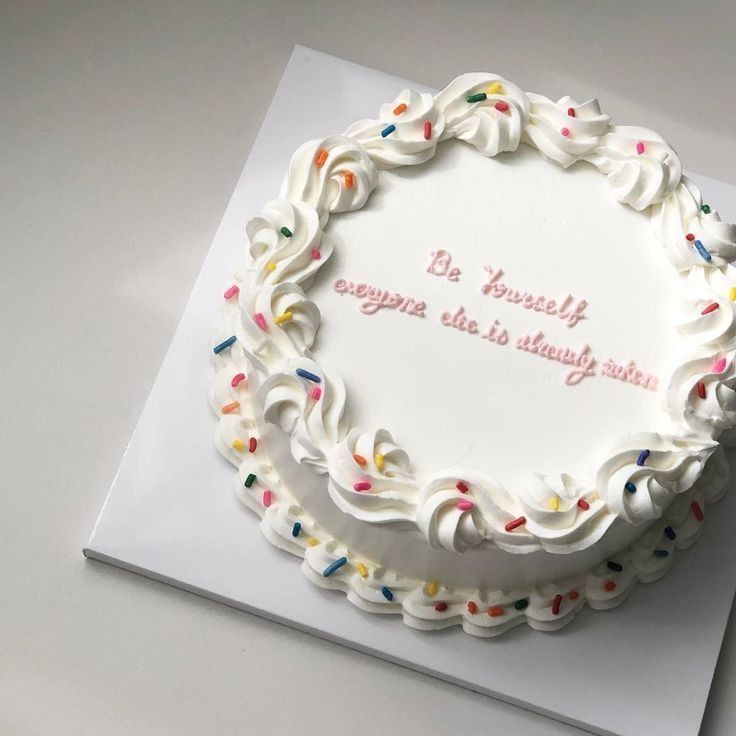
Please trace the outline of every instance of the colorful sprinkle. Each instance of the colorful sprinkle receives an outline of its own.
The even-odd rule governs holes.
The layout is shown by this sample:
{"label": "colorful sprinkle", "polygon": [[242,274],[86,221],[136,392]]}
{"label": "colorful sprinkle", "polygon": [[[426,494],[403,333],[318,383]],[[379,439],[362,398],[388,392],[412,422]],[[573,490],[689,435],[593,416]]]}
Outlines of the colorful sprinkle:
{"label": "colorful sprinkle", "polygon": [[734,301],[736,301],[736,287],[731,287],[729,290],[729,300],[733,302]]}
{"label": "colorful sprinkle", "polygon": [[235,296],[239,293],[239,288],[237,285],[233,285],[225,291],[223,295],[225,299],[229,299]]}
{"label": "colorful sprinkle", "polygon": [[276,270],[277,266],[277,264],[273,262],[268,262],[266,266],[267,271],[272,272]]}
{"label": "colorful sprinkle", "polygon": [[722,357],[715,361],[712,368],[712,372],[716,373],[720,373],[724,371],[727,363],[726,357]]}
{"label": "colorful sprinkle", "polygon": [[278,325],[281,325],[286,323],[293,319],[293,312],[287,311],[277,316],[274,318],[274,322]]}
{"label": "colorful sprinkle", "polygon": [[317,153],[315,159],[315,163],[318,168],[322,167],[326,161],[328,156],[328,151],[324,149],[320,149]]}
{"label": "colorful sprinkle", "polygon": [[711,313],[719,309],[719,304],[716,302],[712,303],[702,310],[701,315],[706,315]]}
{"label": "colorful sprinkle", "polygon": [[570,133],[570,132],[569,128],[565,127],[564,127],[562,128],[561,128],[560,132],[563,137],[569,137]]}
{"label": "colorful sprinkle", "polygon": [[624,489],[628,492],[634,494],[632,493],[636,493],[637,489],[635,484],[631,481],[627,481],[624,485]]}
{"label": "colorful sprinkle", "polygon": [[354,174],[350,171],[344,171],[343,174],[345,181],[345,185],[347,189],[353,188],[354,184]]}
{"label": "colorful sprinkle", "polygon": [[396,126],[392,124],[391,124],[387,126],[381,131],[381,137],[385,138],[386,137],[391,134],[396,130]]}
{"label": "colorful sprinkle", "polygon": [[576,117],[576,113],[575,108],[571,107],[567,110],[568,117],[569,116],[574,118]]}
{"label": "colorful sprinkle", "polygon": [[365,564],[361,562],[362,563],[358,563],[357,568],[358,572],[362,578],[367,578],[369,572],[368,568]]}
{"label": "colorful sprinkle", "polygon": [[261,313],[257,313],[254,315],[254,319],[259,328],[264,331],[267,329],[267,324],[264,315]]}
{"label": "colorful sprinkle", "polygon": [[698,381],[697,386],[697,392],[700,399],[705,399],[707,394],[706,391],[706,387],[703,381]]}
{"label": "colorful sprinkle", "polygon": [[245,446],[242,440],[238,438],[237,438],[232,441],[231,445],[234,449],[239,451],[243,450]]}
{"label": "colorful sprinkle", "polygon": [[705,214],[710,214],[711,212],[711,207],[707,204],[703,204],[701,208],[701,211]]}
{"label": "colorful sprinkle", "polygon": [[379,471],[383,471],[385,464],[385,456],[379,452],[374,455],[374,462],[376,466]]}
{"label": "colorful sprinkle", "polygon": [[704,521],[704,514],[702,509],[700,505],[697,501],[692,501],[690,505],[691,510],[693,514],[698,521]]}
{"label": "colorful sprinkle", "polygon": [[312,400],[317,401],[321,398],[322,393],[322,389],[318,386],[317,386],[313,388],[311,392],[311,396]]}
{"label": "colorful sprinkle", "polygon": [[500,82],[496,81],[496,82],[491,83],[488,87],[486,91],[487,95],[499,94],[503,92],[503,88]]}
{"label": "colorful sprinkle", "polygon": [[555,496],[550,499],[550,508],[554,511],[558,511],[560,506],[559,498]]}
{"label": "colorful sprinkle", "polygon": [[435,581],[431,581],[426,584],[426,592],[430,597],[434,597],[437,593],[439,589],[439,584]]}
{"label": "colorful sprinkle", "polygon": [[288,227],[284,226],[280,229],[281,234],[288,238],[291,238],[293,234],[291,230]]}
{"label": "colorful sprinkle", "polygon": [[529,603],[529,600],[525,598],[516,601],[514,605],[515,609],[520,611],[524,610],[528,607]]}
{"label": "colorful sprinkle", "polygon": [[393,592],[386,586],[382,586],[381,591],[382,595],[387,599],[385,600],[392,601],[394,597],[394,596]]}
{"label": "colorful sprinkle", "polygon": [[347,563],[347,557],[344,556],[337,559],[329,565],[323,570],[323,576],[328,577],[330,576],[344,565]]}
{"label": "colorful sprinkle", "polygon": [[478,608],[477,604],[473,601],[468,601],[467,604],[467,608],[468,612],[472,615],[476,614],[478,610]]}
{"label": "colorful sprinkle", "polygon": [[526,523],[526,519],[523,515],[505,524],[505,531],[510,532],[523,525]]}
{"label": "colorful sprinkle", "polygon": [[264,507],[268,508],[271,506],[273,499],[273,494],[271,490],[265,490],[263,493],[263,497],[262,499]]}
{"label": "colorful sprinkle", "polygon": [[320,543],[318,539],[312,536],[310,536],[307,540],[307,544],[311,547],[313,547],[319,545]]}
{"label": "colorful sprinkle", "polygon": [[669,551],[665,549],[655,549],[653,553],[655,557],[665,558],[665,557],[669,556]]}
{"label": "colorful sprinkle", "polygon": [[236,336],[232,336],[216,346],[213,349],[214,354],[218,354],[233,345],[237,340]]}
{"label": "colorful sprinkle", "polygon": [[407,110],[407,106],[408,107],[406,103],[401,103],[395,107],[393,111],[393,114],[397,116],[400,115]]}
{"label": "colorful sprinkle", "polygon": [[252,487],[254,483],[256,480],[256,475],[252,473],[249,473],[244,482],[244,486],[248,488]]}
{"label": "colorful sprinkle", "polygon": [[256,452],[256,451],[258,444],[257,440],[254,436],[249,439],[249,451],[251,454]]}
{"label": "colorful sprinkle", "polygon": [[295,371],[296,375],[309,381],[316,383],[320,383],[322,378],[306,370],[298,367]]}
{"label": "colorful sprinkle", "polygon": [[470,490],[467,484],[460,480],[458,480],[456,484],[456,489],[462,493],[466,493]]}
{"label": "colorful sprinkle", "polygon": [[231,383],[231,387],[235,388],[242,382],[246,380],[246,377],[244,373],[239,373],[232,377]]}
{"label": "colorful sprinkle", "polygon": [[239,410],[240,406],[240,402],[236,401],[232,401],[232,402],[225,404],[221,407],[221,412],[224,414],[228,414],[233,413]]}
{"label": "colorful sprinkle", "polygon": [[436,612],[443,612],[447,610],[448,606],[447,602],[443,601],[440,601],[436,603],[434,607]]}
{"label": "colorful sprinkle", "polygon": [[354,454],[353,457],[355,461],[359,466],[364,467],[367,463],[366,459],[360,455],[358,454]]}
{"label": "colorful sprinkle", "polygon": [[507,112],[509,109],[509,105],[507,102],[503,101],[497,101],[494,106],[497,111],[501,112]]}
{"label": "colorful sprinkle", "polygon": [[425,121],[423,131],[425,140],[430,140],[432,135],[432,123],[429,121]]}
{"label": "colorful sprinkle", "polygon": [[579,597],[579,592],[575,590],[571,590],[568,594],[569,599],[573,601],[577,600]]}
{"label": "colorful sprinkle", "polygon": [[466,96],[466,101],[469,103],[475,103],[485,101],[487,97],[486,93],[482,92],[480,93],[473,94]]}
{"label": "colorful sprinkle", "polygon": [[641,451],[637,459],[636,464],[638,466],[643,466],[650,455],[650,450],[646,449]]}
{"label": "colorful sprinkle", "polygon": [[474,505],[472,501],[465,500],[457,502],[456,506],[458,510],[465,511],[469,511],[473,509]]}
{"label": "colorful sprinkle", "polygon": [[616,583],[612,580],[608,580],[603,583],[603,588],[606,592],[610,592],[614,590],[616,587]]}
{"label": "colorful sprinkle", "polygon": [[581,498],[582,499],[579,499],[577,503],[578,507],[582,509],[583,510],[589,510],[590,506],[590,505],[585,499]]}
{"label": "colorful sprinkle", "polygon": [[619,563],[612,561],[607,561],[606,565],[608,569],[617,572],[622,572],[623,570],[623,566]]}
{"label": "colorful sprinkle", "polygon": [[362,492],[369,491],[372,487],[371,483],[366,481],[362,481],[364,482],[359,482],[355,483],[353,487],[356,492]]}
{"label": "colorful sprinkle", "polygon": [[671,526],[667,526],[664,530],[665,535],[671,540],[675,540],[676,538],[676,534],[674,530]]}
{"label": "colorful sprinkle", "polygon": [[644,142],[640,141],[636,143],[636,150],[638,155],[642,155],[644,153],[645,149]]}
{"label": "colorful sprinkle", "polygon": [[559,594],[556,594],[552,602],[551,610],[553,615],[558,615],[560,611],[560,607],[563,600],[563,596]]}
{"label": "colorful sprinkle", "polygon": [[293,524],[292,531],[291,533],[294,538],[298,537],[300,533],[302,527],[301,522],[297,521]]}
{"label": "colorful sprinkle", "polygon": [[710,262],[712,260],[712,256],[704,246],[700,240],[695,240],[694,243],[695,246],[701,256],[706,262]]}
{"label": "colorful sprinkle", "polygon": [[492,606],[488,608],[487,612],[490,617],[498,617],[504,615],[504,610],[503,606],[497,605],[496,606]]}
{"label": "colorful sprinkle", "polygon": [[695,235],[692,233],[687,233],[685,237],[689,242],[693,242],[695,239]]}

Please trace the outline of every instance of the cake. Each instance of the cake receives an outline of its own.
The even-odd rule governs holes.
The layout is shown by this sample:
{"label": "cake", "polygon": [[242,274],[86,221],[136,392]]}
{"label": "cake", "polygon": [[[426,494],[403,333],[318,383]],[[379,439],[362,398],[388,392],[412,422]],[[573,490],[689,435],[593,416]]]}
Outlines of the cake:
{"label": "cake", "polygon": [[315,585],[347,593],[348,600],[366,612],[400,614],[406,624],[425,631],[459,625],[469,634],[491,638],[523,622],[538,630],[559,630],[585,606],[601,610],[621,604],[636,582],[658,580],[703,530],[707,504],[719,500],[729,473],[723,449],[735,437],[736,227],[725,223],[684,175],[676,152],[651,129],[615,126],[595,101],[551,100],[488,72],[459,76],[437,95],[404,90],[372,118],[301,146],[292,157],[279,195],[247,221],[244,259],[222,285],[223,318],[209,345],[215,366],[210,392],[219,450],[236,468],[233,485],[243,504],[259,515],[262,534],[275,546],[302,558],[301,569]]}

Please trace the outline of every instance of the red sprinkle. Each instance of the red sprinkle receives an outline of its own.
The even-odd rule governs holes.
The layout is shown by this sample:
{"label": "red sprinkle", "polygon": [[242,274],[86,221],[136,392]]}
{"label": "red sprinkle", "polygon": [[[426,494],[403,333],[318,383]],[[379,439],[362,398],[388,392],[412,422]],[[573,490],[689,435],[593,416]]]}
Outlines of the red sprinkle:
{"label": "red sprinkle", "polygon": [[553,615],[558,615],[560,611],[560,607],[563,600],[563,595],[557,594],[554,598],[552,602],[552,611]]}
{"label": "red sprinkle", "polygon": [[242,382],[246,380],[246,377],[244,373],[238,373],[233,377],[231,381],[231,385],[232,387],[236,387]]}
{"label": "red sprinkle", "polygon": [[698,521],[704,521],[704,514],[702,509],[700,505],[697,501],[692,501],[690,505],[691,511],[692,509],[693,514]]}
{"label": "red sprinkle", "polygon": [[582,498],[578,500],[577,504],[580,509],[585,510],[589,510],[590,506],[590,504],[584,499]]}
{"label": "red sprinkle", "polygon": [[265,490],[263,493],[263,503],[264,507],[269,508],[272,503],[273,499],[273,495],[271,490]]}
{"label": "red sprinkle", "polygon": [[424,136],[425,140],[430,140],[432,135],[432,126],[431,122],[427,121],[424,124]]}
{"label": "red sprinkle", "polygon": [[470,614],[476,614],[478,610],[478,608],[477,604],[473,601],[468,601],[467,605],[467,609]]}
{"label": "red sprinkle", "polygon": [[570,107],[567,111],[568,116],[573,117],[573,118],[576,117],[576,112],[574,108]]}
{"label": "red sprinkle", "polygon": [[573,590],[568,593],[568,597],[572,600],[574,601],[578,599],[579,595],[578,591]]}
{"label": "red sprinkle", "polygon": [[705,385],[703,381],[699,381],[697,384],[697,392],[700,399],[705,399],[706,397],[706,389]]}
{"label": "red sprinkle", "polygon": [[507,523],[504,528],[508,533],[523,525],[526,523],[526,517],[522,516]]}
{"label": "red sprinkle", "polygon": [[616,583],[612,580],[608,580],[603,583],[603,588],[606,592],[610,592],[613,591],[616,587]]}
{"label": "red sprinkle", "polygon": [[691,242],[695,240],[695,236],[693,233],[689,233],[687,234],[686,235],[686,239]]}
{"label": "red sprinkle", "polygon": [[504,610],[503,606],[492,606],[488,608],[488,615],[492,617],[498,617],[504,615]]}
{"label": "red sprinkle", "polygon": [[466,493],[469,491],[469,487],[463,481],[459,480],[458,480],[456,484],[456,489],[462,493]]}
{"label": "red sprinkle", "polygon": [[448,606],[448,604],[444,601],[440,601],[436,603],[434,607],[437,612],[442,612],[447,610]]}
{"label": "red sprinkle", "polygon": [[507,112],[509,109],[509,105],[507,102],[503,101],[499,101],[494,104],[495,109],[501,112]]}
{"label": "red sprinkle", "polygon": [[719,305],[717,302],[713,302],[704,309],[701,313],[701,315],[706,315],[711,313],[719,309]]}
{"label": "red sprinkle", "polygon": [[229,299],[235,296],[239,293],[239,288],[237,285],[233,285],[225,291],[223,295],[225,299]]}
{"label": "red sprinkle", "polygon": [[255,453],[258,443],[256,438],[252,437],[249,441],[249,452],[251,453]]}

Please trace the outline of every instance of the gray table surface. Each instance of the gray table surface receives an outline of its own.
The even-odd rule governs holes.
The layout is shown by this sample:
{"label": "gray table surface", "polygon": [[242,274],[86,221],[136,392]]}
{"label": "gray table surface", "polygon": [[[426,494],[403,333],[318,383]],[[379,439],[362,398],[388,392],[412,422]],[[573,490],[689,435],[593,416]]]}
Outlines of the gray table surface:
{"label": "gray table surface", "polygon": [[[210,242],[292,47],[296,42],[438,87],[463,71],[489,69],[550,96],[570,94],[580,99],[596,94],[614,120],[653,127],[676,146],[689,170],[736,182],[736,7],[733,3],[473,2],[402,3],[336,2],[33,2],[0,2],[0,475],[0,734],[219,734],[448,733],[451,729],[543,734],[573,733],[572,728],[105,565],[83,561],[79,550],[86,541]],[[730,625],[702,731],[709,736],[736,732],[736,629]]]}

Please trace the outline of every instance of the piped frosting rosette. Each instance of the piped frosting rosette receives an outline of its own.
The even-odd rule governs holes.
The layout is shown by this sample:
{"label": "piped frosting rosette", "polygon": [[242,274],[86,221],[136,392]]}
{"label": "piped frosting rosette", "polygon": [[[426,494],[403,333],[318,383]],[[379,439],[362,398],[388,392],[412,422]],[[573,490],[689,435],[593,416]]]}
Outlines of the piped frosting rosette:
{"label": "piped frosting rosette", "polygon": [[602,139],[595,151],[586,158],[606,176],[616,198],[636,210],[640,211],[660,202],[673,193],[680,182],[682,175],[680,159],[672,148],[656,133],[648,129],[632,126],[614,126]]}
{"label": "piped frosting rosette", "polygon": [[670,378],[666,398],[667,409],[675,422],[687,425],[696,436],[719,440],[723,444],[729,445],[733,444],[736,434],[732,429],[736,420],[736,370],[734,364],[735,351],[725,352],[709,352],[688,361],[677,368]]}
{"label": "piped frosting rosette", "polygon": [[258,398],[264,409],[264,418],[266,422],[280,426],[290,437],[291,451],[297,462],[311,466],[318,472],[327,472],[327,453],[345,437],[347,429],[344,413],[345,405],[345,387],[339,375],[329,373],[307,358],[288,360],[281,370],[268,376],[259,389]]}
{"label": "piped frosting rosette", "polygon": [[382,168],[389,168],[401,165],[415,165],[425,162],[435,154],[437,143],[444,130],[444,118],[441,112],[436,108],[433,96],[427,93],[418,93],[405,88],[393,102],[382,105],[377,120],[368,119],[357,121],[346,130],[345,135],[360,142],[377,165]]}
{"label": "piped frosting rosette", "polygon": [[595,149],[609,129],[610,118],[602,113],[596,98],[580,104],[569,97],[564,97],[555,102],[541,95],[529,93],[530,109],[528,124],[524,132],[524,141],[536,147],[544,157],[566,168],[581,160]]}
{"label": "piped frosting rosette", "polygon": [[357,141],[343,135],[334,135],[321,139],[309,141],[298,148],[290,162],[288,172],[281,189],[280,198],[295,202],[304,201],[317,210],[321,226],[325,226],[330,213],[356,210],[364,205],[377,183],[377,168],[367,152]]}
{"label": "piped frosting rosette", "polygon": [[372,433],[353,428],[341,443],[330,453],[328,466],[330,477],[328,488],[333,501],[342,510],[361,520],[376,523],[402,522],[413,518],[418,488],[412,472],[407,454],[396,445],[390,433],[382,428]]}
{"label": "piped frosting rosette", "polygon": [[529,101],[526,95],[519,87],[497,75],[486,73],[469,73],[458,77],[436,96],[435,104],[445,117],[445,128],[442,139],[454,137],[471,144],[486,156],[494,156],[503,151],[515,151],[519,145],[529,112]]}
{"label": "piped frosting rosette", "polygon": [[660,518],[674,497],[691,488],[702,472],[705,464],[717,445],[712,440],[682,439],[651,433],[638,433],[620,438],[609,451],[609,458],[599,468],[596,479],[596,490],[607,503],[610,510],[631,524],[637,525]]}

